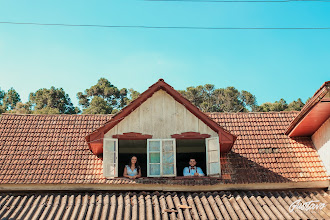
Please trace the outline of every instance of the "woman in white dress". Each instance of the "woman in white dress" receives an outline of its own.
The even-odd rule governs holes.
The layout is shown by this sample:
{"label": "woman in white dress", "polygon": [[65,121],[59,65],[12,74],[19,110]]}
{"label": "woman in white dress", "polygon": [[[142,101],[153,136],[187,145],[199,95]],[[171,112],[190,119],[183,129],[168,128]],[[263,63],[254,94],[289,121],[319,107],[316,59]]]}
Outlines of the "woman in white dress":
{"label": "woman in white dress", "polygon": [[136,156],[132,156],[130,160],[130,161],[129,165],[125,165],[123,176],[131,179],[135,179],[141,177],[141,169],[137,160],[137,158]]}

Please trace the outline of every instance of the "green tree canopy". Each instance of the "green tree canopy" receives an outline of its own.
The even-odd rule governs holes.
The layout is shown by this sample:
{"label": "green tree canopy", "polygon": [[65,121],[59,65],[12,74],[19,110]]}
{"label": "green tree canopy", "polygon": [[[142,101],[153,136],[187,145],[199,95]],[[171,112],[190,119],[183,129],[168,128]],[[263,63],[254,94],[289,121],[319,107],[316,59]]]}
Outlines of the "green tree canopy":
{"label": "green tree canopy", "polygon": [[273,102],[275,103],[268,102],[261,104],[263,105],[258,106],[257,111],[261,112],[278,111],[300,111],[304,105],[304,104],[300,98],[297,99],[297,101],[294,101],[289,104],[288,104],[283,98],[278,101]]}
{"label": "green tree canopy", "polygon": [[240,93],[236,88],[232,87],[222,88],[216,89],[214,85],[210,84],[207,84],[203,86],[202,85],[195,87],[189,87],[185,90],[179,90],[179,92],[196,106],[204,112],[244,112],[255,109],[257,105],[255,96],[248,92],[243,90]]}
{"label": "green tree canopy", "polygon": [[16,90],[12,88],[8,90],[8,92],[4,94],[3,100],[3,104],[6,110],[11,110],[15,109],[17,103],[21,101],[20,96],[16,91]]}
{"label": "green tree canopy", "polygon": [[74,107],[69,97],[62,88],[56,88],[52,86],[50,89],[43,88],[38,90],[34,93],[30,93],[29,100],[29,102],[33,109],[33,113],[38,114],[74,114],[79,113],[79,109]]}
{"label": "green tree canopy", "polygon": [[31,108],[31,107],[30,103],[25,103],[19,102],[15,105],[17,106],[12,110],[9,111],[9,113],[22,114],[30,114],[32,113]]}
{"label": "green tree canopy", "polygon": [[139,97],[140,93],[131,88],[130,90],[129,88],[129,95],[130,97],[129,102],[131,102],[137,98]]}
{"label": "green tree canopy", "polygon": [[0,114],[6,112],[6,111],[10,111],[14,109],[15,109],[17,103],[21,101],[20,96],[16,91],[15,89],[11,88],[6,92],[0,89]]}
{"label": "green tree canopy", "polygon": [[284,99],[280,99],[279,101],[275,101],[274,103],[267,102],[262,104],[262,105],[259,106],[258,111],[262,112],[277,111],[285,111],[283,110],[287,109],[288,105]]}
{"label": "green tree canopy", "polygon": [[131,88],[128,92],[127,88],[119,89],[108,81],[108,80],[104,78],[100,78],[97,83],[97,84],[92,86],[88,89],[83,92],[77,92],[77,96],[79,100],[79,104],[82,106],[84,114],[108,114],[115,113],[127,105],[132,99],[137,97],[140,94],[132,89]]}
{"label": "green tree canopy", "polygon": [[290,111],[300,111],[303,107],[305,105],[299,97],[297,100],[298,101],[294,101],[289,104],[287,109],[285,110]]}

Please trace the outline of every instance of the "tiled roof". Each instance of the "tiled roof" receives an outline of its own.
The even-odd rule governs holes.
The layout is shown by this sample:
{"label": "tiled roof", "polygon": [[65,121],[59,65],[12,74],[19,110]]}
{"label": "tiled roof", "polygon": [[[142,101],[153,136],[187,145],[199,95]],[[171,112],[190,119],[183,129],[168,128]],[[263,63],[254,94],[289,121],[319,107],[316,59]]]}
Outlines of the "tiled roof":
{"label": "tiled roof", "polygon": [[215,121],[238,137],[231,152],[226,155],[221,155],[221,164],[222,174],[231,178],[232,182],[239,183],[266,182],[315,181],[328,179],[328,176],[310,137],[290,138],[284,134],[287,127],[299,112],[270,112],[268,113],[209,113],[208,115]]}
{"label": "tiled roof", "polygon": [[108,121],[112,115],[19,115],[3,114],[0,119],[0,183],[4,184],[49,183],[75,183],[82,184],[86,183],[129,184],[141,183],[180,184],[195,184],[242,183],[268,183],[317,181],[328,180],[327,174],[310,138],[291,139],[284,134],[285,129],[298,112],[276,112],[272,113],[210,113],[208,116],[238,137],[231,152],[221,156],[221,164],[222,174],[221,179],[188,180],[170,178],[166,179],[145,179],[134,181],[123,179],[104,179],[102,172],[102,160],[91,153],[85,141],[85,136]]}
{"label": "tiled roof", "polygon": [[[223,192],[189,193],[183,193],[171,192],[167,193],[159,192],[93,192],[61,193],[55,192],[39,193],[0,193],[0,219],[119,219],[211,219],[319,219],[330,219],[330,199],[329,192],[319,191],[221,191]],[[317,204],[323,203],[327,206],[321,210],[304,210],[294,209],[291,213],[289,209],[291,204],[299,199],[304,203],[318,200]]]}

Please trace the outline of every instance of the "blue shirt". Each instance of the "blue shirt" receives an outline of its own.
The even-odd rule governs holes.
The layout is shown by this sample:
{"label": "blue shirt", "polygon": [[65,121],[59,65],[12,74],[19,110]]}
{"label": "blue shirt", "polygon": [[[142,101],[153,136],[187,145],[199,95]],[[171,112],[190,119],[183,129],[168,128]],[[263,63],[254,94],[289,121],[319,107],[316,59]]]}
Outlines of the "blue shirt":
{"label": "blue shirt", "polygon": [[190,168],[192,167],[190,165],[189,167],[185,167],[183,171],[183,175],[186,176],[194,176],[194,175],[196,172],[196,170],[199,175],[200,176],[204,176],[204,174],[201,168],[199,167]]}
{"label": "blue shirt", "polygon": [[127,173],[127,175],[132,176],[138,175],[137,168],[136,168],[132,171],[129,165],[126,165]]}

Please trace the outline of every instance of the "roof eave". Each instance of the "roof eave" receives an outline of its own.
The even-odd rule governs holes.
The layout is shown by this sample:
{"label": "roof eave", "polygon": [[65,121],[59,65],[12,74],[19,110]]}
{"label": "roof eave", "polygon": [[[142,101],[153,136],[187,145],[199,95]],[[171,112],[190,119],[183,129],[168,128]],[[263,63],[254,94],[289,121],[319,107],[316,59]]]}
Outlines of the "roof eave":
{"label": "roof eave", "polygon": [[309,101],[309,102],[305,104],[305,105],[300,112],[294,119],[290,124],[285,132],[285,134],[289,136],[289,137],[293,137],[292,134],[295,129],[299,124],[310,112],[321,100],[330,90],[330,81],[327,81],[318,89],[314,95]]}

